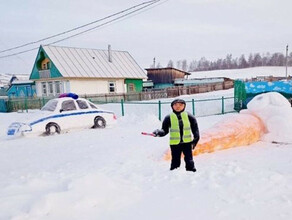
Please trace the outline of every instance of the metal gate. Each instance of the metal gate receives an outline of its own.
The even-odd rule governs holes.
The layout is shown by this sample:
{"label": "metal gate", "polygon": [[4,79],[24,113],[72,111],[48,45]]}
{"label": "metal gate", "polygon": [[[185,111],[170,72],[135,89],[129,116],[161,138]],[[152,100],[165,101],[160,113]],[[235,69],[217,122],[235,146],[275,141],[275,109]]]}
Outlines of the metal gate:
{"label": "metal gate", "polygon": [[7,112],[7,110],[6,101],[4,99],[0,99],[0,112]]}
{"label": "metal gate", "polygon": [[246,99],[246,95],[245,84],[243,81],[237,80],[234,83],[234,110],[239,111],[243,108],[244,108],[244,103]]}

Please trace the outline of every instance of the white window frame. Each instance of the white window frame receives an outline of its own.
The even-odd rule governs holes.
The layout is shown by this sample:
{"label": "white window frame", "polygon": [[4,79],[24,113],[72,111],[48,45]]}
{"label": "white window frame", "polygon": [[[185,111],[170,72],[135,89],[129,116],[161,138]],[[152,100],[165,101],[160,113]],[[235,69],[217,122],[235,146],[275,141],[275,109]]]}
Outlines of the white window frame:
{"label": "white window frame", "polygon": [[55,95],[58,95],[62,93],[61,84],[61,82],[59,81],[54,81]]}
{"label": "white window frame", "polygon": [[[116,93],[116,82],[114,81],[108,81],[108,89],[109,93]],[[111,91],[112,87],[114,91]]]}
{"label": "white window frame", "polygon": [[128,84],[129,92],[135,92],[136,88],[135,89],[135,84],[134,83],[130,83]]}
{"label": "white window frame", "polygon": [[45,82],[41,82],[41,88],[42,96],[47,96],[47,83]]}
{"label": "white window frame", "polygon": [[54,86],[53,81],[49,81],[51,82],[48,82],[48,96],[53,96],[54,94]]}

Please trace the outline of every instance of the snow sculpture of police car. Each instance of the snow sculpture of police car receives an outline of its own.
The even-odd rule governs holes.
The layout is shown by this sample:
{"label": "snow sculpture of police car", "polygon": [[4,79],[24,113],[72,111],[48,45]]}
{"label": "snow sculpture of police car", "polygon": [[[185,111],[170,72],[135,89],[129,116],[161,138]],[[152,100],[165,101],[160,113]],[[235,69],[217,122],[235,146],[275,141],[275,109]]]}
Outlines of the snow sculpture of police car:
{"label": "snow sculpture of police car", "polygon": [[87,100],[82,98],[78,98],[78,95],[71,93],[66,94],[62,94],[57,98],[53,99],[46,103],[41,110],[41,117],[28,123],[15,122],[10,125],[7,132],[7,136],[15,136],[20,134],[31,133],[41,133],[47,135],[55,134],[55,133],[59,134],[63,131],[67,131],[71,129],[78,128],[104,128],[109,125],[113,125],[116,121],[116,117],[114,113],[110,111],[106,111],[101,109],[91,102]]}

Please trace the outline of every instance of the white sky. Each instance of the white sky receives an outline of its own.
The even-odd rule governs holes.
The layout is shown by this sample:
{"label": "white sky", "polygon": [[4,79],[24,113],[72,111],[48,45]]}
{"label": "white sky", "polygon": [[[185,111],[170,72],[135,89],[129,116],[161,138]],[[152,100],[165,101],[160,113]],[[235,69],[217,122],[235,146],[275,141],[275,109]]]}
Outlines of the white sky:
{"label": "white sky", "polygon": [[[57,44],[61,46],[82,47],[100,49],[107,49],[107,45],[111,44],[113,50],[123,50],[129,52],[142,68],[147,68],[152,64],[154,56],[164,67],[170,59],[174,60],[185,59],[189,61],[193,59],[199,59],[204,56],[208,59],[224,58],[230,52],[235,58],[244,53],[247,57],[250,52],[254,53],[279,52],[285,53],[286,44],[292,45],[292,31],[290,27],[292,16],[290,12],[292,5],[292,1],[288,0],[178,0],[167,0],[162,4],[137,15]],[[59,1],[13,0],[7,1],[1,0],[0,7],[0,50],[16,46],[41,39],[79,26],[107,16],[143,2],[143,0],[63,0]],[[0,73],[30,73],[36,56],[37,50],[20,55],[0,60]],[[29,49],[33,47],[26,47],[22,49]],[[0,53],[1,56],[9,53]],[[38,47],[39,43],[32,46]]]}

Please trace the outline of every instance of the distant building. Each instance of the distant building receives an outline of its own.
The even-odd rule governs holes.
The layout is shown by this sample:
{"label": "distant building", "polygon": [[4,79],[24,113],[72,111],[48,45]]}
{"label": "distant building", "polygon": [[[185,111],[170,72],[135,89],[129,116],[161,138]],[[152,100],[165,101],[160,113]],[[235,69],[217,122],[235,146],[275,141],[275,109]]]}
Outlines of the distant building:
{"label": "distant building", "polygon": [[166,67],[168,68],[152,68],[146,69],[147,73],[148,79],[152,81],[154,85],[154,88],[165,88],[174,86],[174,81],[178,79],[186,79],[189,74],[190,76],[190,73],[177,69],[170,67]]}
{"label": "distant building", "polygon": [[7,91],[6,92],[7,96],[11,98],[14,97],[31,97],[36,96],[35,83],[34,81],[28,80],[24,81],[18,80],[13,80],[10,84],[10,85]]}
{"label": "distant building", "polygon": [[[226,77],[215,77],[211,78],[202,78],[184,79],[175,79],[174,84],[176,86],[190,86],[203,85],[219,83],[222,83],[222,85],[226,85],[228,87],[233,86],[233,81],[235,81],[231,79]],[[224,87],[221,89],[225,89]]]}
{"label": "distant building", "polygon": [[104,50],[77,48],[54,46],[40,46],[33,69],[29,78],[35,82],[37,96],[56,96],[62,93],[74,92],[80,95],[91,94],[104,94],[134,92],[138,92],[142,91],[143,83],[143,79],[147,78],[144,70],[140,67],[129,53],[125,51],[117,51],[111,50],[109,45],[108,50]]}
{"label": "distant building", "polygon": [[150,80],[146,80],[148,81],[143,81],[143,90],[146,91],[150,89],[150,90],[154,88],[154,83]]}

